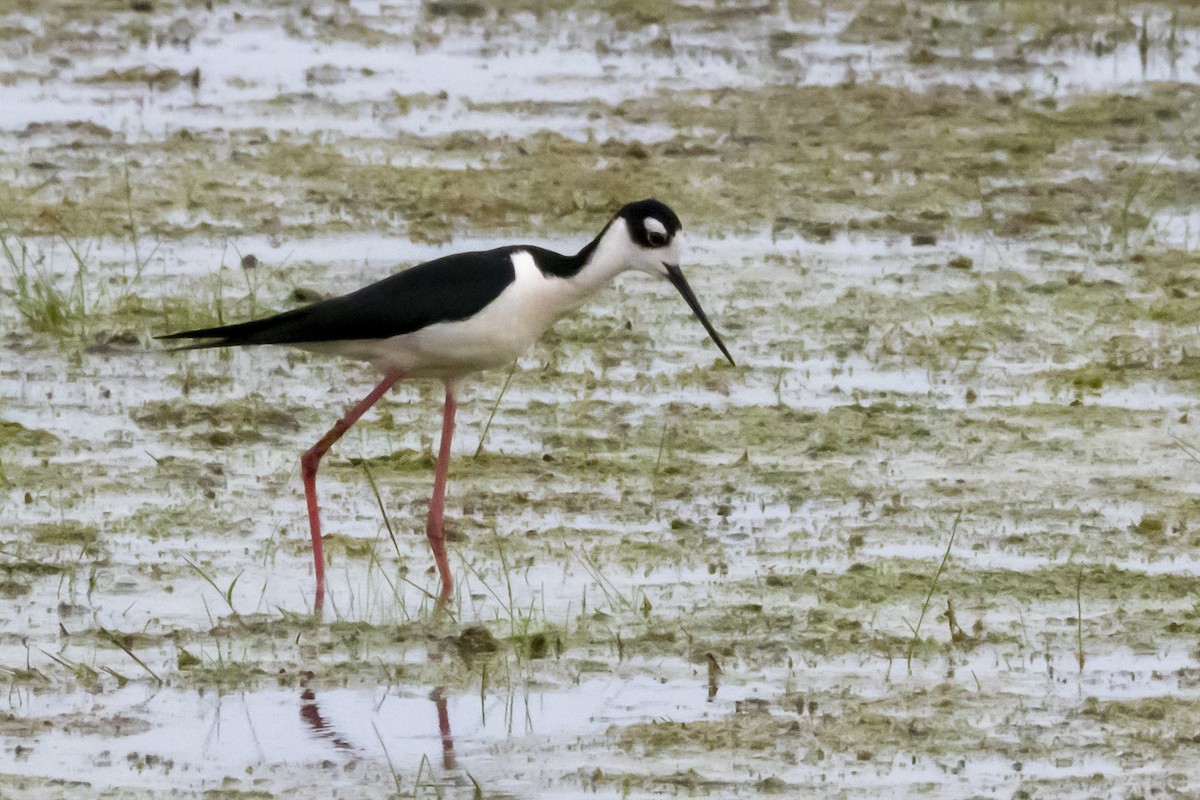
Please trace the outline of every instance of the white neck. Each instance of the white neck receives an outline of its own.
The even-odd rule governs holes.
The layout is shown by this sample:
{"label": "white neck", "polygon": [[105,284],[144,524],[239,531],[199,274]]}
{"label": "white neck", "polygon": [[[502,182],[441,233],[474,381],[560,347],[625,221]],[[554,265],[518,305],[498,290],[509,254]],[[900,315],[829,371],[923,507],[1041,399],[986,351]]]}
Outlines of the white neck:
{"label": "white neck", "polygon": [[629,236],[625,220],[618,217],[605,230],[584,266],[570,280],[584,293],[591,294],[605,287],[618,275],[634,267],[634,260],[638,253]]}

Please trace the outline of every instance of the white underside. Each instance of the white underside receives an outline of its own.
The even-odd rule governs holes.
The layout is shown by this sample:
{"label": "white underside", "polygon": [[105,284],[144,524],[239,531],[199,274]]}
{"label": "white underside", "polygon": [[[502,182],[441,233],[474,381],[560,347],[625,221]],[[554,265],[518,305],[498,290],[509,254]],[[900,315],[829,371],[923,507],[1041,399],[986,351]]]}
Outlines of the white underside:
{"label": "white underside", "polygon": [[591,292],[576,282],[542,274],[527,251],[516,251],[511,258],[515,271],[515,280],[493,301],[477,314],[465,320],[437,323],[411,333],[384,339],[343,341],[302,345],[303,349],[369,361],[382,371],[399,370],[408,378],[433,377],[454,383],[473,372],[506,366],[525,352],[556,321],[579,306]]}

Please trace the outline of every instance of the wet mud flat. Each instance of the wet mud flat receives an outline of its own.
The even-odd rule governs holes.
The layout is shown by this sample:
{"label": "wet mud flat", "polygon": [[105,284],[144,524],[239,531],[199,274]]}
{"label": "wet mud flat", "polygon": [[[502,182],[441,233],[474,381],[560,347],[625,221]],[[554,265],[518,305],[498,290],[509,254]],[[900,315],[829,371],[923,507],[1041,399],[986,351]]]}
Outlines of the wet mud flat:
{"label": "wet mud flat", "polygon": [[[1187,3],[1116,5],[1099,13],[1075,3],[489,4],[315,4],[302,9],[231,4],[0,4],[0,317],[4,351],[0,375],[0,797],[97,797],[980,796],[993,797],[1190,796],[1200,753],[1200,437],[1194,418],[1199,375],[1198,14]],[[438,386],[402,385],[339,444],[321,469],[331,608],[318,620],[297,456],[375,382],[367,368],[282,350],[164,354],[154,334],[270,312],[359,285],[431,256],[518,240],[576,250],[626,201],[655,194],[685,218],[689,278],[739,361],[726,366],[670,288],[630,278],[557,327],[512,372],[483,375],[465,387],[447,506],[458,592],[450,615],[435,615],[423,524],[438,426]]]}

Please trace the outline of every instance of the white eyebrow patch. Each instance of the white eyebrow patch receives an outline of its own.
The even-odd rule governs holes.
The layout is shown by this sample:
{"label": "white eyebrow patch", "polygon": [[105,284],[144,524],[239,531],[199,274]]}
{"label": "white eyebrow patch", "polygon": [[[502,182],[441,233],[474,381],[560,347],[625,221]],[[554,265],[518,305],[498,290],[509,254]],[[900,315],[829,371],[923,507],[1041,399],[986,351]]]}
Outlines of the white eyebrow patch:
{"label": "white eyebrow patch", "polygon": [[643,222],[645,230],[649,233],[657,233],[667,236],[667,231],[665,227],[658,219],[651,217],[646,217]]}

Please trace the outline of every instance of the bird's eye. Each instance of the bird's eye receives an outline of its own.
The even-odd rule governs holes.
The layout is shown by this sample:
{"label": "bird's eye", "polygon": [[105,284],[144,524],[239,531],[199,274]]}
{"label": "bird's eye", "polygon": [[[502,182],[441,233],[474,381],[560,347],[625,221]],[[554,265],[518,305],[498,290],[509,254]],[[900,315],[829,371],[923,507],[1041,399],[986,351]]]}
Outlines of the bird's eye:
{"label": "bird's eye", "polygon": [[653,247],[659,247],[667,245],[667,238],[666,234],[656,231],[647,231],[646,238],[649,245]]}

